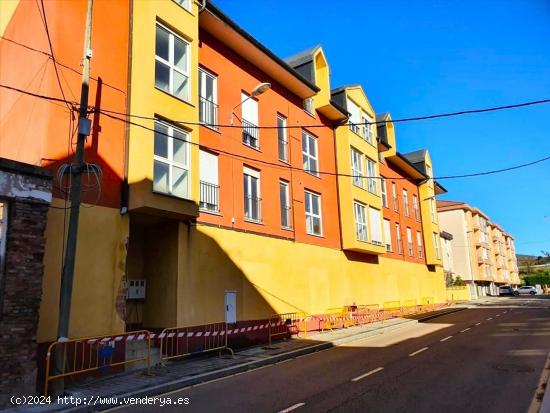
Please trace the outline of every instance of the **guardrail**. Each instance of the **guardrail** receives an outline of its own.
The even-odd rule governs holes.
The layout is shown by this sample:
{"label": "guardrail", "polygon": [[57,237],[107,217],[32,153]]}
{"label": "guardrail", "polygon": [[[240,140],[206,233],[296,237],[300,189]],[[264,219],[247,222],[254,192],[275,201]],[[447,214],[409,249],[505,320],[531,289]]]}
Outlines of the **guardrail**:
{"label": "guardrail", "polygon": [[180,358],[195,354],[209,352],[218,350],[221,355],[221,351],[226,350],[233,355],[233,351],[228,345],[228,325],[224,322],[193,326],[165,328],[158,336],[160,339],[160,356],[161,362],[171,359]]}
{"label": "guardrail", "polygon": [[[53,342],[48,348],[46,356],[46,365],[44,389],[44,395],[48,395],[49,385],[51,381],[82,374],[125,365],[142,362],[146,364],[148,373],[151,366],[151,332],[144,330],[140,330],[111,336],[96,336]],[[145,342],[145,348],[128,351],[128,343]]]}
{"label": "guardrail", "polygon": [[270,318],[268,324],[268,340],[269,346],[271,346],[273,338],[295,334],[299,332],[298,324],[300,319],[297,312],[292,313],[286,313],[278,314]]}

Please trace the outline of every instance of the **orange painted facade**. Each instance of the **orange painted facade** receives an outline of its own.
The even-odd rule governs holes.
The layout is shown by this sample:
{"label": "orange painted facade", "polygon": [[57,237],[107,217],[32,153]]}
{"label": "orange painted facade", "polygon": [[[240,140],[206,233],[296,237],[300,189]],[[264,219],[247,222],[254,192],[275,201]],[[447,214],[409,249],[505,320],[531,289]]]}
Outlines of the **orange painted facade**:
{"label": "orange painted facade", "polygon": [[[256,98],[258,105],[258,123],[263,126],[277,125],[277,115],[284,117],[289,127],[298,126],[287,130],[289,163],[279,161],[277,129],[259,129],[259,150],[243,145],[240,127],[215,130],[201,125],[200,134],[201,147],[218,156],[219,180],[219,214],[201,212],[198,221],[227,228],[285,238],[300,242],[338,249],[340,244],[336,179],[334,137],[330,123],[319,114],[313,116],[303,109],[301,99],[290,92],[285,87],[239,56],[206,31],[200,31],[199,65],[217,78],[218,124],[229,125],[232,110],[241,100],[241,93],[248,93],[261,82],[271,82],[271,88]],[[261,196],[261,223],[244,220],[243,167],[249,167],[259,172]],[[306,131],[317,138],[319,159],[319,170],[330,174],[321,174],[317,177],[303,171],[302,150],[302,130],[299,125],[319,125]],[[306,190],[321,195],[322,236],[307,235],[306,231],[304,199]],[[279,183],[281,179],[289,183],[290,213],[290,229],[282,229],[281,222]],[[234,111],[235,125],[241,125],[242,105]]]}
{"label": "orange painted facade", "polygon": [[[391,246],[391,252],[387,252],[384,256],[390,258],[403,260],[411,262],[425,264],[425,251],[423,243],[422,220],[418,187],[407,175],[396,166],[392,165],[391,160],[387,160],[379,164],[380,174],[385,180],[386,186],[386,202],[384,205],[382,213],[384,219],[390,221]],[[409,252],[407,242],[407,228],[410,228],[412,240],[412,256]],[[401,244],[401,252],[399,252],[398,245],[397,228],[396,224],[399,224]],[[403,196],[405,190],[407,194],[409,215],[407,216],[404,196]],[[395,185],[397,203],[394,201],[393,192],[393,185]],[[417,210],[415,213],[414,203],[416,199]],[[416,235],[420,232],[420,238]],[[420,247],[417,239],[420,239]]]}
{"label": "orange painted facade", "polygon": [[[51,102],[2,88],[0,92],[0,156],[36,165],[50,167],[55,173],[62,164],[69,163],[73,158],[76,139],[76,121],[68,128],[71,116],[68,108],[61,102]],[[62,98],[57,80],[40,9],[40,2],[20,1],[0,38],[0,52],[3,62],[11,62],[0,66],[0,83],[38,94]],[[125,0],[95,1],[93,11],[91,76],[89,105],[124,113],[127,109],[129,22],[129,2]],[[70,2],[44,1],[45,13],[62,85],[67,100],[79,103],[80,97],[81,73],[80,63],[82,59],[86,13],[86,0],[71,0]],[[124,175],[125,123],[92,113],[93,130],[86,144],[86,162],[99,164],[103,172],[101,199],[96,203],[97,192],[84,194],[83,201],[116,208],[120,206],[120,188]],[[56,189],[53,196],[63,197]],[[25,27],[33,27],[33,30],[21,30]]]}

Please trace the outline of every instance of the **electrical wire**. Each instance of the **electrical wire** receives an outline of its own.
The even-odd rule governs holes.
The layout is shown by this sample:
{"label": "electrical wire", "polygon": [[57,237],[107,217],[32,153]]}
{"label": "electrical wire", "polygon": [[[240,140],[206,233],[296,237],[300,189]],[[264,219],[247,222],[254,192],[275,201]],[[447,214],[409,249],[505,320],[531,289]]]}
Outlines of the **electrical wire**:
{"label": "electrical wire", "polygon": [[46,33],[52,61],[54,66],[54,69],[59,87],[64,100],[69,111],[72,111],[72,108],[67,101],[63,88],[60,77],[58,69],[54,51],[48,26],[48,24],[43,0],[40,1],[42,7],[40,8],[37,2],[37,6],[41,14]]}
{"label": "electrical wire", "polygon": [[[437,114],[395,119],[389,120],[358,122],[347,122],[342,124],[352,126],[358,126],[375,125],[391,123],[399,123],[417,121],[473,114],[512,109],[543,104],[550,103],[550,99],[544,99],[540,100],[530,101],[520,103],[493,107],[467,110]],[[328,126],[321,124],[312,124],[310,125],[294,125],[280,126],[272,125],[254,126],[253,129],[298,129],[305,128],[309,129],[316,128],[325,128]],[[203,122],[196,122],[172,120],[172,122],[185,125],[198,126],[202,125],[214,128],[242,128],[242,125],[212,124],[206,124]],[[156,120],[156,118],[147,116],[131,114],[104,109],[101,109],[102,113],[108,112],[108,113],[147,120]],[[89,109],[92,113],[96,109],[90,105]]]}
{"label": "electrical wire", "polygon": [[[384,179],[402,179],[411,181],[411,178],[401,177],[368,177],[361,175],[356,175],[332,172],[330,171],[318,171],[295,167],[291,165],[283,165],[276,163],[262,160],[210,147],[194,142],[174,137],[139,123],[118,117],[113,115],[114,111],[110,111],[103,109],[94,108],[93,112],[98,112],[110,118],[154,132],[193,145],[232,157],[283,169],[325,175],[357,178]],[[456,179],[481,176],[495,174],[523,168],[550,160],[550,155],[542,158],[529,162],[495,170],[486,171],[464,174],[428,178],[417,180],[417,182],[421,182],[427,179],[440,180]],[[74,103],[58,98],[38,94],[2,84],[0,84],[0,87],[50,101]],[[507,106],[507,108],[523,106],[530,104],[536,104],[550,102],[550,99],[546,100]],[[156,118],[142,117],[149,120],[157,120]],[[505,107],[491,108],[491,109],[498,110]],[[466,112],[473,113],[475,110],[471,110]],[[419,118],[405,118],[410,120]],[[272,128],[270,127],[259,127],[257,128]],[[485,111],[491,110],[489,109],[482,109]],[[127,114],[122,114],[125,116],[131,116]],[[429,115],[432,117],[440,115]],[[400,120],[389,121],[395,122]],[[241,128],[240,125],[235,127]],[[306,126],[299,126],[300,128]]]}

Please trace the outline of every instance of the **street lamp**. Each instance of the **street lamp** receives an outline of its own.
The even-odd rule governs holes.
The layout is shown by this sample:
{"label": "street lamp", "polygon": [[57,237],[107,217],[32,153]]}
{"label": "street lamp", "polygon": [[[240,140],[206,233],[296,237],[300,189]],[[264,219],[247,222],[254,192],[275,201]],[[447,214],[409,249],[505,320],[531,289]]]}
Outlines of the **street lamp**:
{"label": "street lamp", "polygon": [[231,118],[230,123],[233,127],[234,121],[234,110],[245,102],[249,99],[260,95],[271,88],[271,84],[267,82],[263,82],[254,87],[254,88],[251,93],[247,98],[243,100],[234,107],[233,108],[231,112]]}

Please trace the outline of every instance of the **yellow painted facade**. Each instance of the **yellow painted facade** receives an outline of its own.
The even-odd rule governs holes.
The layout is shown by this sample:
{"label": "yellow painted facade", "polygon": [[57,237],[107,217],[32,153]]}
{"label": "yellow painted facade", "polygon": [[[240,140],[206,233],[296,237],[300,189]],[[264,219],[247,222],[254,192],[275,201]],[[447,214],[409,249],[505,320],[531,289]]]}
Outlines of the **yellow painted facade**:
{"label": "yellow painted facade", "polygon": [[[77,337],[106,334],[124,331],[124,322],[122,314],[116,308],[118,294],[124,294],[123,280],[125,271],[126,245],[128,238],[128,217],[120,215],[118,209],[83,204],[80,214],[79,229],[70,324],[70,337]],[[38,343],[56,340],[58,316],[62,250],[63,239],[60,234],[64,227],[64,210],[51,208],[49,212],[45,236],[47,241],[45,251],[44,264],[43,293],[39,316],[37,339]],[[53,197],[52,206],[59,208],[66,206],[62,200]]]}
{"label": "yellow painted facade", "polygon": [[343,251],[318,246],[212,227],[200,226],[193,233],[192,275],[188,278],[182,303],[185,323],[204,323],[222,320],[224,316],[223,295],[226,290],[237,291],[237,319],[252,319],[265,317],[271,314],[302,311],[311,314],[325,313],[330,309],[353,304],[361,305],[379,304],[382,309],[384,302],[397,301],[401,303],[415,301],[419,304],[426,301],[442,303],[446,300],[445,285],[441,271],[428,272],[425,265],[380,257],[378,264],[349,259]]}
{"label": "yellow painted facade", "polygon": [[5,30],[19,4],[20,0],[4,0],[0,2],[0,35],[4,35]]}
{"label": "yellow painted facade", "polygon": [[[352,174],[352,149],[361,154],[361,169],[366,177],[366,163],[368,158],[374,162],[376,177],[379,177],[377,138],[375,125],[371,125],[372,131],[372,141],[368,142],[365,138],[365,126],[352,126],[344,125],[336,128],[335,132],[336,138],[336,152],[338,173],[342,174],[338,179],[339,202],[340,206],[342,239],[343,249],[374,254],[381,254],[385,253],[384,239],[381,245],[372,243],[371,224],[367,225],[368,241],[361,241],[357,239],[354,212],[354,202],[358,202],[364,205],[368,215],[370,206],[380,211],[380,228],[382,228],[382,206],[380,180],[375,177],[375,191],[369,191],[367,178],[363,178],[358,182],[353,178],[348,177]],[[372,120],[376,119],[376,114],[361,86],[353,86],[345,89],[346,100],[351,102],[360,108],[359,120],[366,116]]]}
{"label": "yellow painted facade", "polygon": [[[426,253],[426,264],[442,267],[442,248],[440,244],[439,227],[438,222],[437,209],[435,197],[435,183],[433,179],[429,179],[419,186],[419,190],[421,213],[425,247]],[[429,154],[426,150],[424,161],[427,171],[431,171],[426,175],[433,177],[433,165]]]}
{"label": "yellow painted facade", "polygon": [[[130,113],[148,117],[154,117],[171,122],[184,121],[194,123],[198,123],[198,3],[191,1],[191,10],[185,9],[172,0],[160,0],[156,1],[133,1],[131,54]],[[128,182],[130,186],[130,209],[168,210],[178,213],[196,215],[193,207],[178,199],[167,202],[166,195],[155,195],[152,190],[153,174],[154,136],[152,131],[131,124],[129,136],[127,170]],[[189,47],[188,69],[189,73],[189,99],[183,100],[155,87],[155,43],[157,22],[188,43]],[[199,173],[198,126],[189,124],[177,124],[179,128],[189,132],[189,140],[190,168],[188,177],[190,185],[188,199],[198,205],[199,191]],[[139,119],[138,123],[150,129],[154,129],[154,120]]]}

